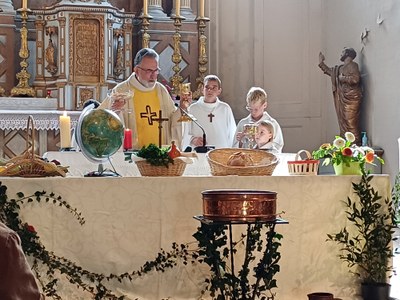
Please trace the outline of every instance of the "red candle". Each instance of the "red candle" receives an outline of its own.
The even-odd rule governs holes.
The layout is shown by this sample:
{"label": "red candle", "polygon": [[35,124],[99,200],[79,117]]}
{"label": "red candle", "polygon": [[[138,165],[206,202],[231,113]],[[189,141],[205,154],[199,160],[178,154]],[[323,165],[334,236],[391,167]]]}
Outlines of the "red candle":
{"label": "red candle", "polygon": [[132,149],[132,130],[130,129],[125,129],[124,132],[124,141],[123,146],[124,150],[128,150]]}

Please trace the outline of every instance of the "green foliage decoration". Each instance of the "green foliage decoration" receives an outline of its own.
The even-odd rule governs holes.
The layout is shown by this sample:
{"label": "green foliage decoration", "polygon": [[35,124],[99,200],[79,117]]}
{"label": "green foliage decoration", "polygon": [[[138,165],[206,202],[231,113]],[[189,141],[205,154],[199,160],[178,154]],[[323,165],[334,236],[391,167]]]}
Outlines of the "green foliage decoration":
{"label": "green foliage decoration", "polygon": [[[242,234],[238,242],[232,242],[232,249],[230,249],[226,233],[227,225],[219,224],[208,225],[202,224],[194,235],[195,238],[198,242],[199,248],[198,253],[201,258],[200,260],[209,265],[212,274],[210,278],[206,280],[207,285],[206,289],[215,300],[231,299],[236,300],[275,299],[275,293],[271,290],[277,287],[276,279],[273,277],[281,270],[278,263],[281,257],[278,250],[281,243],[282,236],[270,228],[275,224],[266,224],[257,223],[253,224],[248,224],[246,234]],[[245,246],[245,255],[243,263],[239,271],[236,275],[227,262],[237,251],[237,246],[240,244]],[[256,253],[264,253],[257,263]],[[266,230],[266,240],[262,236],[263,230]]]}
{"label": "green foliage decoration", "polygon": [[136,155],[139,157],[145,158],[147,162],[148,162],[152,165],[157,166],[163,166],[168,167],[169,163],[173,163],[173,159],[168,155],[169,147],[164,148],[160,148],[154,144],[149,144],[148,146],[144,146],[138,151]]}
{"label": "green foliage decoration", "polygon": [[[92,295],[91,299],[124,300],[125,296],[121,296],[109,287],[108,282],[128,280],[132,282],[141,277],[152,272],[164,272],[180,264],[186,265],[191,264],[206,263],[210,268],[210,276],[204,279],[205,289],[199,294],[199,299],[207,293],[215,300],[229,299],[234,300],[274,299],[275,294],[270,290],[277,287],[274,276],[280,269],[278,263],[281,257],[278,250],[282,236],[271,229],[272,224],[258,224],[248,225],[247,233],[241,235],[239,241],[232,243],[232,254],[236,253],[238,244],[246,245],[244,263],[236,276],[229,267],[230,251],[226,234],[227,225],[208,226],[202,223],[193,236],[197,242],[182,244],[173,242],[170,251],[160,249],[154,260],[145,262],[140,269],[120,274],[105,274],[92,272],[85,269],[69,259],[59,256],[48,250],[42,243],[39,235],[33,226],[23,221],[20,214],[21,210],[28,204],[39,203],[53,205],[65,210],[75,218],[81,226],[85,225],[85,220],[81,213],[60,196],[44,191],[37,191],[30,195],[26,195],[22,192],[18,192],[15,198],[9,198],[7,194],[7,187],[0,182],[0,220],[20,236],[22,247],[26,255],[33,260],[32,268],[46,297],[58,300],[62,299],[58,291],[60,276],[65,276],[70,284]],[[265,247],[269,248],[256,263],[256,252],[261,253]],[[261,236],[266,229],[266,240]]]}
{"label": "green foliage decoration", "polygon": [[347,218],[349,225],[342,228],[339,232],[327,235],[329,241],[333,241],[340,245],[340,251],[339,258],[346,262],[351,272],[358,276],[363,283],[386,283],[388,276],[393,270],[390,260],[393,256],[393,251],[391,245],[393,238],[394,229],[398,227],[397,218],[399,201],[399,191],[400,185],[398,181],[398,176],[390,199],[385,199],[382,206],[382,198],[376,190],[372,187],[371,182],[373,176],[368,174],[363,174],[359,183],[352,183],[353,190],[358,199],[347,198],[347,201],[343,201],[345,205]]}

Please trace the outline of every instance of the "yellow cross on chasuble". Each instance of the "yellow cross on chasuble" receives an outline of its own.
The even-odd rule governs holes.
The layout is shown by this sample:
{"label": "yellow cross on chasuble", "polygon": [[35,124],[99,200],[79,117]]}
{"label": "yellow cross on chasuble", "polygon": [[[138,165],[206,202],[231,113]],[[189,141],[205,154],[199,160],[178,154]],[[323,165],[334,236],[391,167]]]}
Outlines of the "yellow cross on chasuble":
{"label": "yellow cross on chasuble", "polygon": [[[145,92],[134,89],[134,100],[133,100],[135,116],[138,139],[138,145],[140,148],[148,145],[151,143],[158,145],[159,135],[158,122],[153,119],[157,118],[160,110],[160,102],[157,93],[156,89],[149,92]],[[163,138],[163,144],[165,144],[164,137]]]}

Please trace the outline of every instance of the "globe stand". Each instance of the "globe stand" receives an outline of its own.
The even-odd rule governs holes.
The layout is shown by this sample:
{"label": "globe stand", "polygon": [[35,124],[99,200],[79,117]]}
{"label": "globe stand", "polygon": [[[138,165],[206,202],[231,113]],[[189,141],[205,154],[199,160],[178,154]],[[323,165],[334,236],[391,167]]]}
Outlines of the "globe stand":
{"label": "globe stand", "polygon": [[104,168],[102,163],[99,163],[97,171],[93,171],[88,173],[83,176],[86,177],[121,177],[121,175],[117,172],[116,172],[114,167],[112,164],[110,159],[108,158],[109,161],[113,169],[114,170],[104,169]]}

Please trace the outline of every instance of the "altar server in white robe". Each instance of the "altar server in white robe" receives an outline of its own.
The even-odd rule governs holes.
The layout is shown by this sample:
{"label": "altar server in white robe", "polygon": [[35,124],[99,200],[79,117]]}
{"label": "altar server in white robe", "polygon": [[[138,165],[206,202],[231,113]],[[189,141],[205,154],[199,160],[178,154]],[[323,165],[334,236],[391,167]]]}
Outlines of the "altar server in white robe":
{"label": "altar server in white robe", "polygon": [[[206,144],[210,146],[215,146],[215,148],[221,148],[232,147],[236,128],[236,124],[231,107],[225,102],[221,101],[218,97],[222,91],[220,79],[215,75],[209,75],[205,77],[203,91],[204,96],[200,97],[199,100],[191,105],[188,110],[197,120],[200,125],[204,128],[206,135]],[[199,126],[192,122],[189,127],[189,131],[188,133],[191,147],[203,146],[203,133]]]}
{"label": "altar server in white robe", "polygon": [[237,126],[235,137],[234,147],[243,147],[241,142],[244,135],[243,131],[245,124],[254,124],[263,121],[268,121],[272,123],[274,128],[274,137],[272,142],[275,150],[281,153],[284,145],[283,134],[280,126],[278,122],[268,114],[266,110],[268,105],[267,98],[267,94],[263,88],[257,87],[252,87],[248,92],[246,99],[246,109],[250,112],[248,116],[240,120]]}
{"label": "altar server in white robe", "polygon": [[159,113],[161,110],[163,119],[169,119],[162,122],[162,145],[170,144],[173,139],[177,145],[181,147],[183,131],[182,123],[177,121],[181,115],[180,110],[177,110],[171,97],[165,86],[156,80],[160,71],[159,64],[159,56],[153,49],[147,48],[142,48],[136,55],[134,61],[134,73],[131,74],[128,79],[120,83],[113,89],[112,93],[118,93],[131,92],[132,96],[126,101],[111,101],[111,97],[107,97],[101,104],[101,108],[107,108],[122,114],[126,127],[131,129],[133,134],[133,149],[138,149],[151,143],[158,145],[159,137],[159,124],[155,119],[160,117]]}

